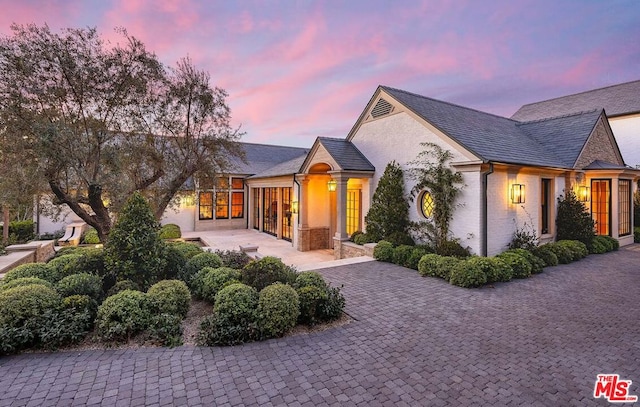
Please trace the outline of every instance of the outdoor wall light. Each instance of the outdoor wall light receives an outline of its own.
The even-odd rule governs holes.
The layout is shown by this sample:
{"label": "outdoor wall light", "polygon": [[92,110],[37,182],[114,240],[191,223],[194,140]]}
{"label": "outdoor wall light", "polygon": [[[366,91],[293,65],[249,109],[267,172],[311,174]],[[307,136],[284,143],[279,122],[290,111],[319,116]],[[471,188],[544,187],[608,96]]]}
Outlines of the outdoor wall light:
{"label": "outdoor wall light", "polygon": [[292,201],[291,210],[292,213],[294,214],[298,214],[299,208],[299,202],[297,201]]}
{"label": "outdoor wall light", "polygon": [[512,204],[518,204],[525,203],[525,185],[523,184],[512,184],[511,189],[511,196],[510,196]]}
{"label": "outdoor wall light", "polygon": [[586,186],[579,186],[578,189],[578,197],[581,202],[588,202],[590,198],[590,188]]}
{"label": "outdoor wall light", "polygon": [[331,192],[335,192],[337,188],[337,183],[335,180],[331,179],[327,184],[328,190]]}

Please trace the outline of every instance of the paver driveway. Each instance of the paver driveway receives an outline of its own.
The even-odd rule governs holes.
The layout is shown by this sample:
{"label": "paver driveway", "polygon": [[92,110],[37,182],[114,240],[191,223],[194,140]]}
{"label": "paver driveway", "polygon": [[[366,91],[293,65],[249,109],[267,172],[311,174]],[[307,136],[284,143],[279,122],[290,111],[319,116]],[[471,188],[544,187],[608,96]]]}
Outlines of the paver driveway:
{"label": "paver driveway", "polygon": [[348,300],[347,311],[358,320],[345,326],[313,334],[228,348],[192,348],[97,351],[22,355],[0,359],[0,405],[9,405],[229,405],[447,405],[464,406],[481,405],[564,406],[609,405],[608,401],[591,397],[597,373],[615,373],[633,381],[630,393],[640,395],[640,246],[610,254],[593,256],[573,264],[546,269],[544,274],[528,279],[476,290],[456,288],[436,279],[418,277],[416,272],[376,261],[321,271],[328,279],[345,285],[344,292]]}

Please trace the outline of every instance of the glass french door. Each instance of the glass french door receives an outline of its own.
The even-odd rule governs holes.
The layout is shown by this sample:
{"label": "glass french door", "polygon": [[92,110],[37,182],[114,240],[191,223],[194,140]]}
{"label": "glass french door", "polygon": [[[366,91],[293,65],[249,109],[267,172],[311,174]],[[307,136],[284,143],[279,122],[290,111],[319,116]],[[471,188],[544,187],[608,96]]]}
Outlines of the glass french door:
{"label": "glass french door", "polygon": [[591,210],[593,219],[596,223],[596,233],[599,235],[610,235],[611,221],[611,180],[594,180],[591,181],[592,205]]}
{"label": "glass french door", "polygon": [[259,230],[260,226],[260,189],[258,188],[252,188],[253,202],[252,215],[253,213],[253,225],[254,229]]}
{"label": "glass french door", "polygon": [[277,236],[278,218],[278,188],[263,188],[263,206],[262,204],[263,212],[263,232],[276,236]]}
{"label": "glass french door", "polygon": [[284,240],[291,241],[293,233],[292,218],[292,190],[291,186],[286,188],[282,188],[282,206],[283,210],[282,223],[282,239]]}

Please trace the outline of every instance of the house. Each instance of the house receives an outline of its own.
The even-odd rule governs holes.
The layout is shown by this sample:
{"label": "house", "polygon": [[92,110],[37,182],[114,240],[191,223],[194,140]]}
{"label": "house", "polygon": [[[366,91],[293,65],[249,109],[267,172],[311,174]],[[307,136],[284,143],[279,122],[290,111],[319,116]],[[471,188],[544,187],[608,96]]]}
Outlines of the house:
{"label": "house", "polygon": [[[177,213],[167,213],[162,223],[178,223],[184,231],[241,228],[255,229],[287,241],[300,251],[333,248],[336,258],[344,257],[348,246],[345,242],[353,231],[366,230],[364,220],[380,177],[387,164],[394,160],[405,167],[422,149],[421,143],[432,142],[453,154],[452,166],[462,173],[465,184],[451,226],[452,234],[478,255],[494,255],[504,250],[517,229],[527,228],[537,233],[544,242],[555,239],[556,199],[571,188],[582,199],[596,222],[598,233],[613,236],[623,245],[633,243],[633,194],[640,172],[626,165],[615,138],[608,114],[614,115],[620,111],[586,103],[584,107],[564,111],[535,104],[525,106],[511,118],[502,117],[385,86],[379,86],[346,137],[342,139],[319,137],[309,149],[242,143],[248,159],[246,163],[237,162],[232,172],[213,180],[196,183],[194,193],[186,194]],[[410,217],[414,222],[428,218],[429,193],[423,190],[411,204]],[[412,189],[412,180],[406,179],[406,191]]]}

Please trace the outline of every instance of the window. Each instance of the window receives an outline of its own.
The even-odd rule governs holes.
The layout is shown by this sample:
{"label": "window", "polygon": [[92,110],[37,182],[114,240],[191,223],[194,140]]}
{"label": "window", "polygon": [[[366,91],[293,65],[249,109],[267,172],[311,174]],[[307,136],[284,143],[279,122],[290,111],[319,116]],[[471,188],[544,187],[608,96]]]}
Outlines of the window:
{"label": "window", "polygon": [[347,191],[347,212],[346,223],[347,233],[350,235],[356,231],[360,230],[361,204],[361,189],[351,189]]}
{"label": "window", "polygon": [[551,179],[542,179],[541,182],[541,234],[550,234],[550,211],[551,183]]}
{"label": "window", "polygon": [[599,180],[595,179],[591,181],[592,205],[591,210],[593,219],[596,223],[596,233],[599,235],[610,235],[610,222],[611,224],[610,209],[611,192],[610,190],[611,180]]}
{"label": "window", "polygon": [[263,207],[263,232],[276,236],[277,236],[278,222],[277,224],[278,216],[278,188],[263,188],[263,197],[262,201]]}
{"label": "window", "polygon": [[431,194],[426,190],[422,195],[420,201],[420,207],[421,213],[425,218],[429,218],[433,215],[433,211],[435,207],[435,203]]}
{"label": "window", "polygon": [[244,214],[244,192],[237,192],[235,190],[232,194],[231,209],[231,214],[232,218],[243,218]]}
{"label": "window", "polygon": [[259,230],[260,226],[260,189],[258,188],[254,188],[252,189],[253,201],[253,228]]}
{"label": "window", "polygon": [[631,180],[619,180],[618,189],[618,217],[619,221],[618,228],[618,235],[623,236],[631,234]]}
{"label": "window", "polygon": [[224,190],[216,190],[216,219],[229,219],[229,195],[228,191]]}
{"label": "window", "polygon": [[213,191],[204,191],[199,193],[199,220],[209,220],[213,219]]}
{"label": "window", "polygon": [[292,217],[291,207],[292,199],[292,193],[293,189],[289,187],[286,187],[281,189],[282,195],[282,207],[284,212],[282,218],[282,239],[289,241],[293,240],[292,239],[293,234]]}

